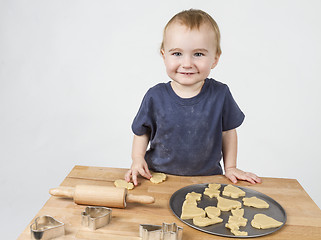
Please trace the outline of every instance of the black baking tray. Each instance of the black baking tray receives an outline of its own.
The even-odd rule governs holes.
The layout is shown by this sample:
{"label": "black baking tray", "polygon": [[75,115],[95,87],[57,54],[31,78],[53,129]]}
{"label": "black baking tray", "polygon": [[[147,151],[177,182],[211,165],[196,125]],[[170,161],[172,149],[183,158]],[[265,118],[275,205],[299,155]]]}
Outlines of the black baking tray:
{"label": "black baking tray", "polygon": [[[270,197],[264,194],[254,190],[248,188],[236,186],[246,192],[246,197],[250,197],[255,196],[266,201],[269,205],[269,209],[261,209],[250,207],[244,206],[242,200],[243,196],[237,199],[232,199],[242,202],[242,208],[244,208],[244,217],[248,219],[247,225],[244,227],[240,227],[240,231],[244,231],[248,232],[248,236],[236,236],[231,233],[229,229],[225,227],[229,217],[231,215],[231,211],[221,211],[221,215],[219,217],[223,219],[223,222],[205,227],[199,227],[193,224],[192,219],[184,220],[180,218],[181,215],[182,205],[185,199],[186,193],[192,192],[201,193],[202,195],[201,201],[199,201],[197,206],[203,209],[208,206],[217,206],[217,200],[215,197],[211,198],[203,194],[204,190],[208,187],[208,183],[200,184],[190,185],[185,187],[178,190],[171,196],[169,204],[171,209],[176,217],[183,222],[189,226],[203,232],[220,236],[228,237],[243,238],[248,238],[264,236],[275,232],[284,226],[287,218],[286,213],[282,206],[276,201]],[[258,213],[265,214],[283,223],[280,227],[276,228],[264,229],[256,229],[251,226],[251,222],[255,214]],[[221,190],[221,196],[229,199],[233,198],[227,197],[222,195],[222,191],[227,184],[221,184],[220,192]]]}

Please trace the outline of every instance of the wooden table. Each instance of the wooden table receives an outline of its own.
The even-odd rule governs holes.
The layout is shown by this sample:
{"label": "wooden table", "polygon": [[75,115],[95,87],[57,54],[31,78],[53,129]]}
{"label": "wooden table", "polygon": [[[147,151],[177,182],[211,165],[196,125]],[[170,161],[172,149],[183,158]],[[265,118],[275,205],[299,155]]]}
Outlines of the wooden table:
{"label": "wooden table", "polygon": [[[113,208],[112,219],[110,224],[102,228],[93,231],[81,225],[81,212],[83,212],[86,206],[76,205],[72,200],[54,197],[51,197],[26,228],[18,239],[30,239],[30,232],[29,227],[36,217],[43,215],[49,215],[60,221],[65,222],[65,236],[56,239],[88,239],[93,240],[97,239],[112,240],[139,240],[139,224],[147,224],[160,225],[164,222],[169,223],[175,223],[184,228],[183,235],[184,240],[200,239],[204,240],[211,239],[228,239],[198,231],[186,225],[177,219],[173,214],[169,206],[169,200],[172,194],[177,190],[187,185],[212,182],[226,184],[231,183],[223,176],[219,175],[213,176],[187,177],[168,175],[167,180],[160,184],[154,184],[145,179],[140,179],[141,184],[129,192],[136,194],[141,194],[154,196],[156,200],[154,204],[150,205],[144,205],[135,203],[128,204],[125,209],[119,209]],[[283,206],[287,214],[287,221],[285,226],[275,233],[259,238],[260,239],[287,239],[292,240],[301,239],[321,239],[321,211],[318,207],[295,179],[269,178],[263,178],[263,183],[254,185],[246,182],[239,182],[237,185],[246,187],[263,193],[273,198]],[[99,167],[75,166],[60,186],[73,186],[81,184],[112,186],[115,179],[122,179],[127,169]],[[51,186],[47,188],[56,187],[57,186]]]}

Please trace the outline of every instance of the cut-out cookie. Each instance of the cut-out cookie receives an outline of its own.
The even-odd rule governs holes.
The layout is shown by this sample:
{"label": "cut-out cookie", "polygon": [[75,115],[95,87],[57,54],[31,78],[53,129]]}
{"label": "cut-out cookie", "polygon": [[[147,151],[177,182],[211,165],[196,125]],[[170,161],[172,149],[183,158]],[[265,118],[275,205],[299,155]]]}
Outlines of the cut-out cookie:
{"label": "cut-out cookie", "polygon": [[191,193],[187,193],[185,197],[185,201],[183,202],[182,209],[181,219],[192,219],[192,218],[200,216],[205,217],[205,212],[202,208],[198,208],[197,205],[197,201],[200,201],[202,196],[202,194],[193,192],[189,192]]}
{"label": "cut-out cookie", "polygon": [[183,203],[182,207],[184,207],[184,205],[189,205],[190,204],[196,206],[197,206],[197,201],[196,200],[192,198],[187,198],[189,199],[186,199]]}
{"label": "cut-out cookie", "polygon": [[209,196],[210,198],[217,197],[220,195],[220,191],[219,189],[221,186],[221,184],[217,184],[213,183],[212,184],[208,184],[208,188],[205,188],[205,189],[203,193],[205,195]]}
{"label": "cut-out cookie", "polygon": [[213,218],[203,217],[194,217],[193,220],[193,224],[200,227],[203,227],[223,222],[223,219],[218,217]]}
{"label": "cut-out cookie", "polygon": [[191,192],[189,193],[187,193],[185,197],[185,199],[191,199],[189,200],[195,199],[193,200],[200,201],[202,196],[202,195],[201,193]]}
{"label": "cut-out cookie", "polygon": [[239,201],[227,199],[222,197],[217,197],[218,203],[217,202],[217,207],[222,211],[227,211],[238,208],[241,208],[242,205],[241,204]]}
{"label": "cut-out cookie", "polygon": [[229,223],[231,223],[240,227],[241,226],[246,226],[248,220],[246,218],[237,216],[229,216],[228,224]]}
{"label": "cut-out cookie", "polygon": [[248,232],[243,231],[239,231],[239,226],[237,224],[233,223],[227,223],[226,222],[225,227],[230,229],[233,235],[234,234],[236,236],[247,236],[248,234]]}
{"label": "cut-out cookie", "polygon": [[231,230],[232,233],[236,236],[248,236],[248,232],[244,231],[235,230]]}
{"label": "cut-out cookie", "polygon": [[269,208],[269,204],[263,200],[258,198],[254,196],[250,198],[243,198],[243,203],[246,207],[247,206],[258,208]]}
{"label": "cut-out cookie", "polygon": [[182,210],[181,219],[193,219],[195,217],[205,217],[205,212],[202,208],[198,208],[198,207],[192,204],[183,204]]}
{"label": "cut-out cookie", "polygon": [[210,198],[217,197],[220,195],[220,191],[215,189],[207,188],[206,187],[203,193],[205,195],[209,196]]}
{"label": "cut-out cookie", "polygon": [[152,177],[150,179],[151,182],[157,184],[162,182],[166,180],[166,174],[162,173],[152,173]]}
{"label": "cut-out cookie", "polygon": [[115,180],[114,183],[115,186],[121,188],[126,188],[130,190],[134,188],[134,184],[130,182],[128,182],[122,179],[117,179],[119,180]]}
{"label": "cut-out cookie", "polygon": [[229,228],[234,235],[237,236],[247,236],[248,234],[247,232],[243,231],[239,231],[239,227],[244,226],[242,227],[246,226],[248,220],[247,219],[243,217],[244,213],[244,209],[233,209],[235,210],[231,210],[232,215],[230,216],[229,217],[228,223],[225,224],[225,227]]}
{"label": "cut-out cookie", "polygon": [[204,209],[208,217],[213,219],[219,216],[220,216],[221,212],[222,211],[218,208],[213,206],[209,206]]}
{"label": "cut-out cookie", "polygon": [[219,189],[221,186],[221,184],[213,183],[209,184],[208,183],[208,188],[212,189],[219,190]]}
{"label": "cut-out cookie", "polygon": [[225,196],[227,196],[233,198],[238,198],[242,196],[245,196],[245,192],[239,188],[229,184],[230,185],[225,186],[223,192],[221,193]]}
{"label": "cut-out cookie", "polygon": [[255,228],[262,229],[275,228],[281,226],[283,223],[274,219],[273,218],[268,216],[264,214],[256,214],[251,222],[251,225]]}
{"label": "cut-out cookie", "polygon": [[240,208],[238,209],[232,209],[231,212],[233,216],[243,217],[244,215],[244,209]]}

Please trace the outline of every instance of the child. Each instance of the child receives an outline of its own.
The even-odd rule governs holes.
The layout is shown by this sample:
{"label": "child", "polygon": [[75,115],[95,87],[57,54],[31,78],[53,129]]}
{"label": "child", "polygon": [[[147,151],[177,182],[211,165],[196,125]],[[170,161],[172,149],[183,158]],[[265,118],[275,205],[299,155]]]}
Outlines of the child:
{"label": "child", "polygon": [[[254,183],[261,182],[261,179],[252,173],[245,172],[236,168],[237,148],[237,137],[236,128],[241,125],[244,119],[244,115],[234,100],[226,84],[207,78],[211,70],[217,65],[221,53],[219,28],[211,16],[200,10],[191,9],[176,14],[165,26],[161,48],[161,52],[168,76],[173,80],[167,83],[161,83],[149,89],[144,98],[132,125],[134,136],[132,151],[132,167],[125,175],[125,181],[132,181],[136,186],[138,174],[148,179],[152,176],[150,170],[169,174],[194,176],[201,175],[214,175],[223,173],[220,161],[223,156],[225,176],[235,183],[237,179],[244,180]],[[150,142],[150,148],[146,150]]]}

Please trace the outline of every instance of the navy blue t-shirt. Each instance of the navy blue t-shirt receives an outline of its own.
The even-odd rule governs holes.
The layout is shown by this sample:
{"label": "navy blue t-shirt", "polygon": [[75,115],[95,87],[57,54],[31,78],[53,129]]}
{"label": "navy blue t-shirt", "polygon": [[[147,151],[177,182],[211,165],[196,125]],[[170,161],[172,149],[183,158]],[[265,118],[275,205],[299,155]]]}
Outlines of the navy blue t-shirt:
{"label": "navy blue t-shirt", "polygon": [[181,98],[174,92],[169,82],[158,84],[148,90],[144,97],[139,110],[133,122],[132,127],[134,134],[139,135],[148,134],[150,137],[150,146],[146,153],[145,158],[150,170],[155,171],[178,175],[208,175],[223,174],[220,162],[222,155],[222,132],[236,128],[242,124],[245,116],[234,100],[230,91],[227,85],[212,79],[206,79],[204,84],[199,94],[191,98]]}

